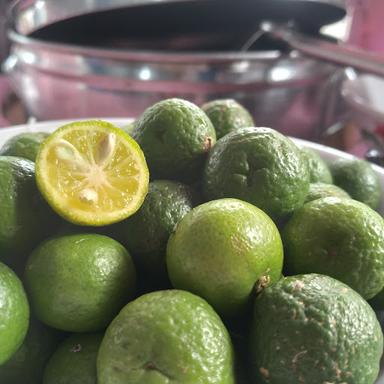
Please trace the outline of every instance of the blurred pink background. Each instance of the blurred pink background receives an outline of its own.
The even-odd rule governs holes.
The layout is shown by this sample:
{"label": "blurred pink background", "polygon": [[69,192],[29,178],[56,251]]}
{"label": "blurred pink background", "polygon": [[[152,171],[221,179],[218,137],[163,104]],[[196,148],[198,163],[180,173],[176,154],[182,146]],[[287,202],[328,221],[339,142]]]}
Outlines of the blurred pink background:
{"label": "blurred pink background", "polygon": [[[383,55],[383,61],[384,59],[384,0],[347,0],[348,10],[346,43],[363,49]],[[353,133],[349,132],[347,137],[353,138],[354,146],[351,152],[361,155],[366,149],[357,131]],[[0,74],[0,107],[10,91],[10,88],[6,78]],[[4,18],[4,9],[2,9],[9,0],[0,0],[0,40],[5,37]],[[0,108],[0,126],[6,126],[10,124],[2,114]],[[0,61],[6,54],[4,46],[0,42]],[[303,120],[309,111],[299,110],[296,112],[303,115]]]}
{"label": "blurred pink background", "polygon": [[384,28],[384,0],[348,0],[348,6],[349,26],[347,34],[347,40],[349,44],[357,46],[366,50],[382,54],[384,57],[384,40],[383,36]]}

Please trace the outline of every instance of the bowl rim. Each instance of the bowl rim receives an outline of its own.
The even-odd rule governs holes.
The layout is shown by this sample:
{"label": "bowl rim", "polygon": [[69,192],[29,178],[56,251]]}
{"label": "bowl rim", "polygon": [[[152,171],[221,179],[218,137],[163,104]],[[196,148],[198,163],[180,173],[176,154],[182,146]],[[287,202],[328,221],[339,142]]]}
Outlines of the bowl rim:
{"label": "bowl rim", "polygon": [[[118,126],[123,126],[131,123],[136,119],[128,117],[92,117],[88,118],[79,118],[69,119],[51,120],[8,126],[0,129],[0,146],[2,141],[1,137],[5,135],[13,135],[24,132],[50,131],[55,128],[75,121],[88,120],[105,120]],[[293,137],[289,137],[299,146],[309,148],[321,153],[325,152],[334,158],[339,157],[347,159],[357,159],[358,157],[352,154],[318,143],[303,139]],[[371,164],[374,170],[384,178],[384,168],[375,164]]]}

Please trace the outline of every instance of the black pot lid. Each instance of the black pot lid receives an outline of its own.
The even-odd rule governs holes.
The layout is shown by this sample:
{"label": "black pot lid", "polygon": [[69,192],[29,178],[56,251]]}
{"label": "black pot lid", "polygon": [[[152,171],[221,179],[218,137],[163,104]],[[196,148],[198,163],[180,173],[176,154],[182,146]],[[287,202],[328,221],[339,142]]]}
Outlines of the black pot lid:
{"label": "black pot lid", "polygon": [[[345,0],[107,0],[26,0],[19,2],[13,10],[13,27],[19,33],[46,40],[73,44],[122,48],[160,49],[169,50],[237,50],[248,37],[255,32],[262,21],[269,20],[277,22],[293,22],[299,31],[313,35],[317,34],[321,26],[340,20],[345,16]],[[260,46],[255,49],[263,49],[266,47]]]}

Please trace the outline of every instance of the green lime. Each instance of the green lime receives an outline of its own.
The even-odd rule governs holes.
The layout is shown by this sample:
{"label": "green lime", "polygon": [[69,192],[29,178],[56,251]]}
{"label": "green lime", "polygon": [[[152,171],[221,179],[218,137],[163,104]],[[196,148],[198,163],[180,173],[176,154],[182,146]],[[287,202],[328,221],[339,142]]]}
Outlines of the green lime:
{"label": "green lime", "polygon": [[190,180],[198,178],[207,154],[216,141],[216,136],[214,128],[211,122],[204,112],[194,104],[182,99],[169,99],[158,102],[144,111],[141,117],[136,121],[132,135],[137,141],[143,150],[148,163],[152,178],[160,178]]}
{"label": "green lime", "polygon": [[302,151],[304,157],[307,161],[310,175],[310,182],[315,183],[322,182],[320,183],[332,184],[333,180],[332,175],[328,166],[324,160],[315,152],[312,150],[307,148],[303,148]]}
{"label": "green lime", "polygon": [[354,199],[362,202],[370,206],[371,208],[376,209],[379,204],[381,196],[381,190],[378,176],[368,162],[356,159],[352,160],[345,159],[341,159],[336,161],[331,165],[331,169],[335,184],[343,189]]}
{"label": "green lime", "polygon": [[259,383],[288,384],[309,383],[313,384],[340,383],[373,384],[378,375],[383,347],[383,337],[380,325],[372,309],[362,297],[346,285],[330,277],[314,274],[287,277],[264,290],[255,301],[250,340],[251,369],[253,381]]}
{"label": "green lime", "polygon": [[26,295],[22,283],[13,271],[4,264],[0,262],[0,366],[10,359],[20,346],[24,340],[28,329],[29,317],[29,307]]}
{"label": "green lime", "polygon": [[54,230],[57,219],[43,200],[40,195],[36,186],[34,170],[34,163],[30,160],[14,157],[0,156],[0,259],[18,270],[23,268],[25,259],[30,251],[45,237],[50,235]]}
{"label": "green lime", "polygon": [[204,298],[222,315],[231,317],[242,314],[245,310],[254,291],[269,283],[278,280],[282,272],[283,256],[283,248],[279,233],[274,223],[263,211],[248,203],[235,199],[221,199],[203,204],[195,208],[184,216],[169,239],[167,250],[167,266],[170,279],[174,287],[190,291]]}
{"label": "green lime", "polygon": [[97,354],[104,334],[97,334],[75,334],[69,337],[63,342],[59,346],[50,359],[45,369],[44,374],[43,384],[97,384],[96,369],[96,364]]}
{"label": "green lime", "polygon": [[116,225],[116,233],[118,233],[118,238],[129,250],[134,258],[135,263],[141,271],[145,274],[146,278],[154,279],[158,281],[167,281],[167,274],[165,260],[166,248],[169,237],[182,217],[193,208],[193,193],[189,186],[173,181],[157,180],[149,183],[149,190],[143,204],[137,213],[126,220]]}
{"label": "green lime", "polygon": [[253,127],[254,123],[252,116],[245,108],[233,99],[224,99],[222,100],[214,100],[204,104],[201,108],[207,115],[211,121],[215,129],[217,138],[218,139],[224,136],[230,132],[240,128]]}
{"label": "green lime", "polygon": [[98,384],[165,384],[172,383],[195,384],[234,384],[234,362],[233,349],[229,335],[220,318],[206,301],[199,297],[187,292],[175,290],[153,292],[142,296],[125,306],[108,328],[100,348],[97,363]]}
{"label": "green lime", "polygon": [[59,341],[60,337],[59,332],[47,327],[35,320],[31,320],[26,338],[21,346],[13,356],[4,364],[0,366],[0,382],[6,384],[41,384],[43,376],[43,371],[48,360],[54,351]]}
{"label": "green lime", "polygon": [[13,156],[25,158],[30,160],[35,161],[39,148],[41,144],[50,134],[43,132],[30,132],[28,133],[22,133],[15,136],[9,139],[0,149],[0,155],[5,156]]}
{"label": "green lime", "polygon": [[131,121],[131,122],[120,127],[123,131],[129,135],[131,135],[134,128],[135,122],[135,120]]}
{"label": "green lime", "polygon": [[293,274],[314,272],[331,276],[347,284],[361,294],[364,298],[369,299],[376,295],[384,286],[384,219],[376,212],[364,204],[354,200],[346,198],[327,197],[310,202],[306,204],[294,214],[285,227],[283,233],[283,239],[285,250],[285,262],[288,271]]}
{"label": "green lime", "polygon": [[71,123],[64,125],[53,133],[45,140],[40,149],[36,161],[36,178],[39,189],[52,208],[62,217],[74,224],[88,226],[104,226],[123,220],[136,212],[143,202],[148,189],[149,177],[148,170],[144,156],[138,144],[122,130],[105,121],[91,120]]}
{"label": "green lime", "polygon": [[272,129],[266,128],[244,128],[230,133],[218,141],[210,154],[205,168],[204,181],[204,189],[206,197],[210,200],[226,197],[233,197],[250,202],[275,218],[280,218],[292,212],[304,203],[309,187],[309,175],[307,163],[304,159],[302,153],[290,139]]}
{"label": "green lime", "polygon": [[73,234],[49,239],[39,246],[32,254],[28,260],[25,273],[26,284],[30,295],[31,305],[37,317],[46,324],[55,328],[72,332],[90,332],[104,329],[123,306],[127,303],[134,293],[135,283],[135,269],[129,253],[121,244],[108,237],[96,234]]}
{"label": "green lime", "polygon": [[306,202],[309,202],[320,198],[327,197],[331,197],[350,198],[350,197],[347,192],[333,184],[329,184],[318,182],[314,183],[311,183],[309,187],[309,191],[307,196],[306,198]]}

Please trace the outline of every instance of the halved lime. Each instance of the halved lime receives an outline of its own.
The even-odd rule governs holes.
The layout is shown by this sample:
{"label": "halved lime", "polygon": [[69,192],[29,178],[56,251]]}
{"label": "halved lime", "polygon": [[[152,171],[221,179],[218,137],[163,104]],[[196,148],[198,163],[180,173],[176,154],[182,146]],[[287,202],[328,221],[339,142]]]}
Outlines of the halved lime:
{"label": "halved lime", "polygon": [[130,136],[120,129],[107,122],[106,121],[84,121],[67,124],[57,130],[44,141],[41,147],[36,160],[36,175],[38,187],[45,198],[54,210],[65,219],[75,224],[94,226],[106,225],[123,220],[137,211],[141,205],[147,193],[149,180],[149,174],[144,155],[139,146]]}

